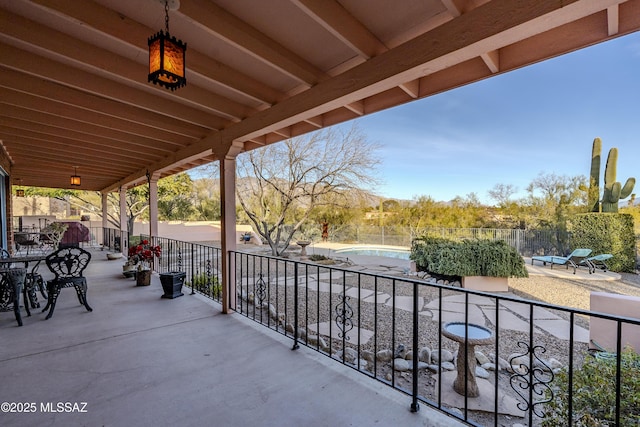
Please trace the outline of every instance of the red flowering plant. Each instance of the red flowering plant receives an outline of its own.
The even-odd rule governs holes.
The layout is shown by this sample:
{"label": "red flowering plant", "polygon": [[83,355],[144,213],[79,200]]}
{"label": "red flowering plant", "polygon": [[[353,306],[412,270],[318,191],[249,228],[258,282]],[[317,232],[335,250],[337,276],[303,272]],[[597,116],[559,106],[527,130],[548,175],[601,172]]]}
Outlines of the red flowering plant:
{"label": "red flowering plant", "polygon": [[128,250],[128,262],[135,265],[139,263],[138,269],[150,269],[151,263],[155,257],[161,257],[161,246],[152,246],[148,240],[144,239],[137,245],[130,246]]}

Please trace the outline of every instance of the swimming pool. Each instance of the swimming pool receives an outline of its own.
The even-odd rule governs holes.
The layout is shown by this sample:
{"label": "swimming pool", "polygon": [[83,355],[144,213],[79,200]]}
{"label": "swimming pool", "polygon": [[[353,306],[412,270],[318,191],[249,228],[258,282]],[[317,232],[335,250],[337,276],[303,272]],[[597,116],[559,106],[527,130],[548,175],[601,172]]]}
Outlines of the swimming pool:
{"label": "swimming pool", "polygon": [[383,246],[362,246],[360,247],[354,247],[339,249],[335,251],[336,254],[343,255],[355,255],[374,256],[378,256],[401,259],[409,260],[410,251],[406,249],[385,247]]}

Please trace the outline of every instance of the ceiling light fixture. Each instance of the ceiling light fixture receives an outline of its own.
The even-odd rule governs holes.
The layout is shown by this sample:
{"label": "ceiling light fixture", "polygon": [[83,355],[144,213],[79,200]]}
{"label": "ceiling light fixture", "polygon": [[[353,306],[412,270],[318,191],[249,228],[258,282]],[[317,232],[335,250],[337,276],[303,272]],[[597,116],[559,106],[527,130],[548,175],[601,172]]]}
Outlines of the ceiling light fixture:
{"label": "ceiling light fixture", "polygon": [[185,60],[186,44],[179,40],[169,35],[169,0],[165,0],[165,33],[161,29],[159,32],[148,39],[149,53],[149,70],[148,81],[157,84],[173,91],[176,89],[186,85],[185,68]]}
{"label": "ceiling light fixture", "polygon": [[[21,188],[20,189],[16,189],[16,197],[25,197],[25,190]],[[19,185],[22,185],[22,178],[19,178]]]}
{"label": "ceiling light fixture", "polygon": [[73,186],[80,186],[81,184],[81,177],[77,175],[77,166],[74,166],[74,176],[73,174],[70,178],[70,185]]}

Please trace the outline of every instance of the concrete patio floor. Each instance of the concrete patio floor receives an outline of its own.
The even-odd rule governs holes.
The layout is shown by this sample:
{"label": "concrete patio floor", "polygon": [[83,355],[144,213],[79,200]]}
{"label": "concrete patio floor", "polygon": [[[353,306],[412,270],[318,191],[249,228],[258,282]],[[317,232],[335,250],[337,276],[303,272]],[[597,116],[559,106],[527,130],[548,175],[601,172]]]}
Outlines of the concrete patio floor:
{"label": "concrete patio floor", "polygon": [[151,287],[136,287],[134,279],[125,279],[121,273],[122,261],[107,261],[105,252],[95,251],[87,273],[89,280],[88,301],[95,311],[89,312],[79,305],[73,289],[62,290],[53,318],[46,321],[39,309],[32,310],[31,318],[23,312],[24,327],[18,327],[12,312],[0,312],[0,402],[15,403],[8,408],[23,412],[8,412],[5,404],[0,412],[0,426],[244,426],[381,426],[400,425],[423,426],[458,426],[459,422],[422,404],[419,413],[409,412],[410,398],[305,347],[291,351],[292,341],[237,314],[222,315],[219,305],[201,296],[188,294],[175,300],[160,299],[162,292],[158,276],[153,276]]}

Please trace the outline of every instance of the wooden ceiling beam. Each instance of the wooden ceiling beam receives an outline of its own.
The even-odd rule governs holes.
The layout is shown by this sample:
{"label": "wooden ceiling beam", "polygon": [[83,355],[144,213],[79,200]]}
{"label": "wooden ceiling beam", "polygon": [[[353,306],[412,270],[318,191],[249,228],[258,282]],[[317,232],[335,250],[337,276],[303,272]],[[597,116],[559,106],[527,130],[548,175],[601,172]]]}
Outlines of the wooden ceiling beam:
{"label": "wooden ceiling beam", "polygon": [[[235,141],[251,140],[265,134],[297,123],[308,118],[323,114],[414,79],[431,74],[481,55],[600,11],[623,0],[539,0],[535,2],[507,0],[493,0],[437,27],[399,46],[341,74],[254,115],[190,146],[185,152],[191,153],[208,150],[214,146],[229,146]],[[175,156],[179,158],[183,155],[179,151]],[[166,159],[157,164],[165,165]]]}
{"label": "wooden ceiling beam", "polygon": [[[147,41],[150,35],[155,34],[158,29],[152,29],[95,2],[84,1],[82,7],[78,7],[77,0],[31,0],[55,13],[83,23],[87,27],[93,28],[98,32],[113,38],[122,40],[142,52],[148,52]],[[196,73],[240,95],[264,104],[270,105],[285,98],[285,95],[269,87],[263,83],[247,75],[239,70],[234,69],[199,52],[190,47],[188,53],[188,71]]]}
{"label": "wooden ceiling beam", "polygon": [[[65,63],[82,63],[84,67],[92,67],[104,77],[115,82],[143,90],[151,89],[162,94],[166,93],[165,89],[149,83],[143,78],[148,72],[148,65],[144,65],[82,41],[70,36],[19,16],[0,9],[0,21],[4,23],[0,28],[0,32],[6,36],[34,46],[39,50],[45,51],[49,57],[53,56],[58,61]],[[203,88],[190,84],[181,90],[175,99],[198,108],[207,108],[211,113],[228,120],[237,121],[251,114],[253,110],[224,97],[208,91]]]}
{"label": "wooden ceiling beam", "polygon": [[498,50],[494,50],[489,52],[483,53],[480,56],[492,73],[498,73],[500,70],[500,58]]}
{"label": "wooden ceiling beam", "polygon": [[308,62],[275,41],[217,5],[206,0],[182,0],[178,12],[191,21],[205,28],[212,34],[270,66],[308,86],[312,86],[326,78],[324,73]]}
{"label": "wooden ceiling beam", "polygon": [[[59,161],[72,162],[81,155],[69,157],[68,153],[73,150],[78,151],[78,144],[70,142],[61,138],[44,139],[40,135],[28,134],[23,137],[19,131],[6,130],[4,127],[0,127],[0,134],[5,141],[6,146],[18,153],[22,150],[25,154],[29,155],[29,164],[39,167],[37,162],[33,161],[32,159],[42,158],[43,153],[49,153],[43,158],[51,158],[55,155]],[[136,170],[140,163],[138,159],[129,155],[124,155],[108,150],[91,147],[83,147],[82,153],[88,158],[101,159],[109,164],[114,164],[111,166],[102,166],[106,169],[110,169],[121,172]]]}
{"label": "wooden ceiling beam", "polygon": [[618,34],[619,30],[619,5],[615,5],[611,6],[607,9],[608,29],[608,35],[611,36]]}
{"label": "wooden ceiling beam", "polygon": [[154,93],[126,86],[109,79],[39,56],[0,42],[0,49],[3,53],[0,62],[6,67],[42,78],[56,83],[119,102],[151,111],[171,117],[175,117],[186,122],[201,126],[208,127],[219,120],[219,116],[176,102],[167,91],[154,90],[150,88]]}
{"label": "wooden ceiling beam", "polygon": [[169,152],[175,151],[187,145],[188,144],[181,144],[171,141],[163,141],[151,138],[147,136],[135,135],[123,131],[118,128],[111,128],[98,125],[88,122],[84,122],[71,118],[56,116],[51,114],[23,108],[23,107],[14,106],[0,113],[0,117],[8,119],[14,119],[81,133],[99,135],[105,138],[111,139],[115,142],[120,142],[143,147],[153,146],[160,151]]}
{"label": "wooden ceiling beam", "polygon": [[0,86],[0,102],[9,108],[14,107],[26,109],[48,114],[57,117],[95,125],[109,129],[115,129],[136,136],[150,138],[155,141],[159,141],[181,146],[187,145],[188,143],[193,142],[193,138],[173,134],[133,122],[87,110],[68,104],[61,103],[49,98],[42,98],[24,93],[20,93]]}
{"label": "wooden ceiling beam", "polygon": [[[81,156],[72,159],[57,151],[43,148],[34,154],[32,149],[29,154],[29,148],[25,147],[16,147],[12,149],[21,155],[28,155],[33,158],[32,166],[32,170],[45,169],[49,166],[58,167],[62,164],[69,164],[71,167],[75,165],[84,168],[90,167],[93,172],[100,172],[105,176],[109,175],[125,173],[131,170],[131,167],[124,167],[124,164],[117,162],[106,163],[100,156]],[[29,168],[26,164],[24,167]]]}
{"label": "wooden ceiling beam", "polygon": [[183,122],[175,118],[161,115],[154,112],[95,95],[87,94],[73,88],[59,85],[43,79],[7,69],[0,66],[0,86],[15,91],[30,94],[42,100],[54,100],[62,104],[72,106],[92,112],[144,126],[181,137],[200,138],[208,134],[211,129]]}
{"label": "wooden ceiling beam", "polygon": [[[359,21],[352,16],[347,10],[334,0],[292,0],[296,5],[315,21],[364,59],[369,59],[390,50],[384,44]],[[413,82],[403,83],[400,86],[406,93],[415,98],[417,95],[416,85],[418,80],[414,80]]]}
{"label": "wooden ceiling beam", "polygon": [[492,0],[492,1],[438,27],[327,81],[323,82],[292,98],[284,101],[241,122],[228,127],[215,136],[216,140],[228,141],[250,139],[259,134],[277,129],[353,102],[413,79],[433,73],[482,54],[519,41],[596,12],[622,0],[568,0],[561,2],[557,0],[539,0],[535,2],[517,2],[515,8],[513,0]]}
{"label": "wooden ceiling beam", "polygon": [[366,58],[370,58],[378,55],[388,50],[386,46],[359,21],[348,12],[341,4],[334,0],[291,0],[297,6],[316,22],[341,41],[360,56]]}
{"label": "wooden ceiling beam", "polygon": [[120,142],[107,138],[82,132],[54,127],[42,124],[7,118],[0,116],[0,127],[8,131],[13,128],[15,132],[23,132],[22,135],[31,134],[45,140],[60,138],[64,141],[83,144],[83,146],[96,146],[96,148],[109,149],[117,149],[129,152],[130,157],[146,156],[151,159],[157,159],[172,152],[159,149],[154,146],[144,145],[138,145],[130,143]]}

